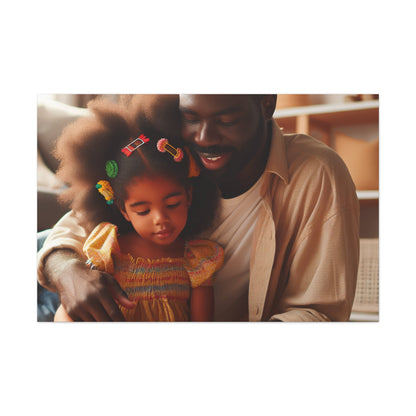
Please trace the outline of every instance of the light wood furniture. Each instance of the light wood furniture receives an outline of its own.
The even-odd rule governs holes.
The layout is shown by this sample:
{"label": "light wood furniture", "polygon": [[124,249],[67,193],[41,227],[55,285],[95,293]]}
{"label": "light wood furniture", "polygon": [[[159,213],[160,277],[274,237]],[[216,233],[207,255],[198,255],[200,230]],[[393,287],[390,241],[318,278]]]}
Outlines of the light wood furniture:
{"label": "light wood furniture", "polygon": [[379,100],[370,100],[372,101],[351,102],[328,104],[322,104],[299,107],[276,109],[274,115],[278,122],[284,133],[296,133],[311,134],[314,129],[319,130],[322,134],[322,139],[326,144],[331,145],[331,129],[338,125],[355,125],[367,123],[378,123],[379,119]]}

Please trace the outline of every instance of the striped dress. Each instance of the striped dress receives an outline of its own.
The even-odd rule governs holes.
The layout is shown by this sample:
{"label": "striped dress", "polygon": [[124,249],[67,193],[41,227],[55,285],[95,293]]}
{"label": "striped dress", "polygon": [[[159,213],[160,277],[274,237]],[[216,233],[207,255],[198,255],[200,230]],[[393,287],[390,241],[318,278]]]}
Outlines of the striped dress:
{"label": "striped dress", "polygon": [[173,258],[151,259],[136,257],[120,252],[117,236],[117,226],[110,223],[102,223],[97,226],[86,240],[83,250],[88,259],[87,264],[95,268],[113,275],[130,299],[136,303],[136,308],[130,309],[119,306],[127,321],[186,321],[190,319],[189,306],[190,288],[213,285],[213,278],[216,271],[220,269],[223,263],[224,253],[222,248],[217,244],[208,240],[193,240],[186,242],[184,256],[180,258]]}

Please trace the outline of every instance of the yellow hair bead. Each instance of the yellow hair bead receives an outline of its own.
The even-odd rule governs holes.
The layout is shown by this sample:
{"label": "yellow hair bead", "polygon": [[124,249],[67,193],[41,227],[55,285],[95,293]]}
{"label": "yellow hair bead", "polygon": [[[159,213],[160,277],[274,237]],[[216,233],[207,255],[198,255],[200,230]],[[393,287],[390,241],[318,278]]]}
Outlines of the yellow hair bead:
{"label": "yellow hair bead", "polygon": [[105,180],[100,180],[96,185],[95,187],[99,192],[102,196],[103,195],[108,205],[109,205],[113,204],[114,192],[109,182]]}

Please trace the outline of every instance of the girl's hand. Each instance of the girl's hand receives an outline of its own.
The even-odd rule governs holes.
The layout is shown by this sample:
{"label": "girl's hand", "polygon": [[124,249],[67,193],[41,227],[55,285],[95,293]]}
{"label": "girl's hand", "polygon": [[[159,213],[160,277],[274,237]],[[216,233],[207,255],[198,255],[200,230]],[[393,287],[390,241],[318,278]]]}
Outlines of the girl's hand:
{"label": "girl's hand", "polygon": [[[118,303],[127,308],[132,308],[135,306],[134,302],[130,301],[115,279],[109,274],[95,270],[90,270],[72,251],[69,257],[64,250],[59,250],[51,253],[47,260],[49,278],[60,295],[60,300],[68,315],[75,321],[124,321],[124,318],[117,304]],[[52,266],[60,264],[55,268]]]}

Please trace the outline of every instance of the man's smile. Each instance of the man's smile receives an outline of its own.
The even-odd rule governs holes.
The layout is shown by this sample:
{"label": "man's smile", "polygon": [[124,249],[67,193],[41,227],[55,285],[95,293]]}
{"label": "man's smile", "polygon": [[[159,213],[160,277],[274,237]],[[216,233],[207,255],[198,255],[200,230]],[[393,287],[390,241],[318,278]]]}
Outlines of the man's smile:
{"label": "man's smile", "polygon": [[204,167],[209,170],[217,170],[222,168],[227,165],[231,157],[232,153],[233,152],[217,153],[208,153],[204,152],[204,153],[197,152],[200,159]]}
{"label": "man's smile", "polygon": [[204,167],[209,170],[217,170],[222,168],[227,165],[233,153],[234,149],[229,146],[212,146],[208,147],[196,146],[192,146],[192,147],[199,157]]}

